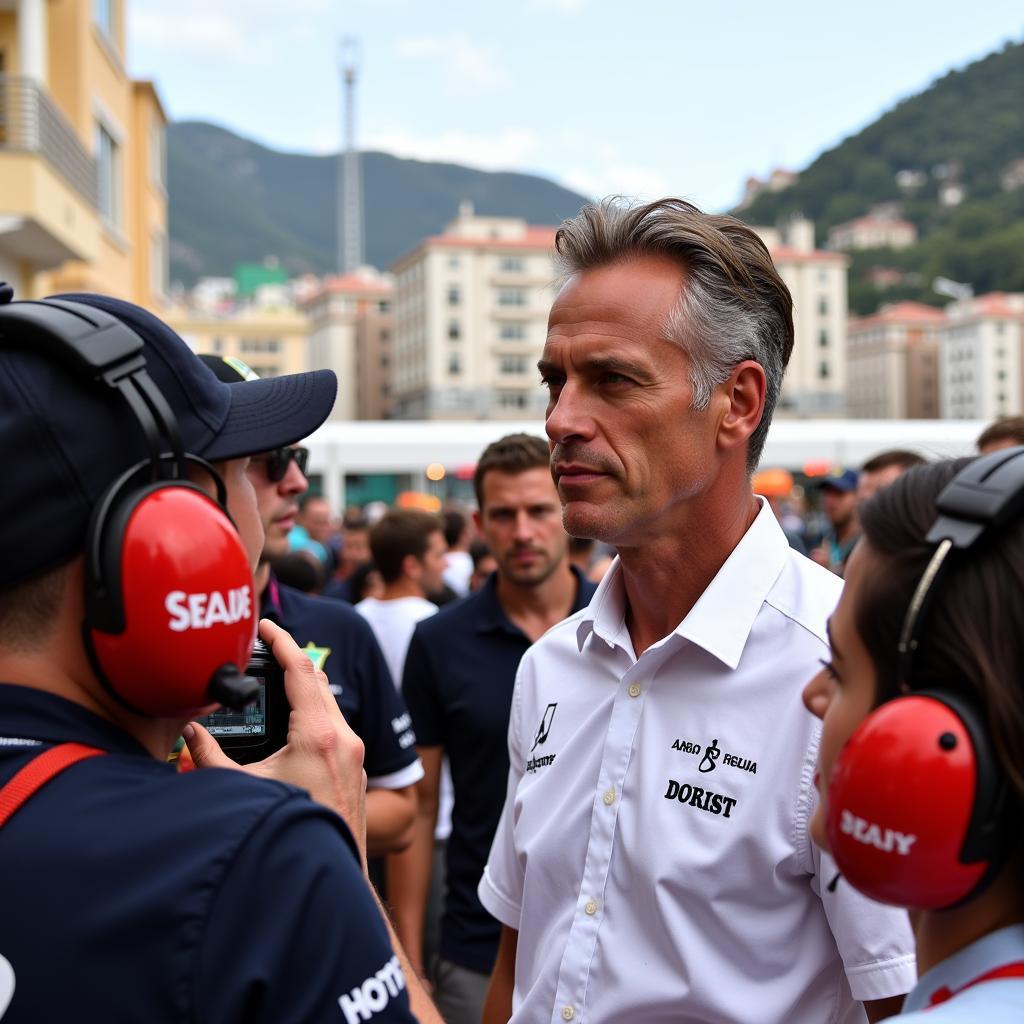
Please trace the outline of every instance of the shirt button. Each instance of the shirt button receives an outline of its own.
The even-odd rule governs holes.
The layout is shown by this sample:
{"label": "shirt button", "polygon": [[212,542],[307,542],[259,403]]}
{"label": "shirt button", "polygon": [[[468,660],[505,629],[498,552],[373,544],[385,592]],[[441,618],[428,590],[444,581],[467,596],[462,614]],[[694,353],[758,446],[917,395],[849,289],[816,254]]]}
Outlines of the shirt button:
{"label": "shirt button", "polygon": [[610,789],[606,791],[603,795],[603,801],[606,806],[609,806],[613,804],[616,798],[616,794],[615,791]]}
{"label": "shirt button", "polygon": [[629,696],[634,698],[639,696],[641,692],[641,686],[637,683],[631,683],[628,689]]}
{"label": "shirt button", "polygon": [[598,908],[598,903],[592,900],[587,902],[584,909],[586,914],[590,916],[594,916],[597,912]]}
{"label": "shirt button", "polygon": [[561,1015],[564,1021],[572,1021],[575,1015],[573,1007],[568,1005],[563,1008]]}

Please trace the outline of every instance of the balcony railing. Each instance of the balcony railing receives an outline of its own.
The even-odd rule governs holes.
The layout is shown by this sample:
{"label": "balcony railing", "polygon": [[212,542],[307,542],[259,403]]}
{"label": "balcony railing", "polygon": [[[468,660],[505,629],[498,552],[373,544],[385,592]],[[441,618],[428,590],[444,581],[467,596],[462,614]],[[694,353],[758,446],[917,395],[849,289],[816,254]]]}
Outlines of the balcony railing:
{"label": "balcony railing", "polygon": [[39,84],[29,78],[0,74],[0,152],[39,153],[94,209],[98,203],[98,174],[96,161],[86,150],[71,126]]}

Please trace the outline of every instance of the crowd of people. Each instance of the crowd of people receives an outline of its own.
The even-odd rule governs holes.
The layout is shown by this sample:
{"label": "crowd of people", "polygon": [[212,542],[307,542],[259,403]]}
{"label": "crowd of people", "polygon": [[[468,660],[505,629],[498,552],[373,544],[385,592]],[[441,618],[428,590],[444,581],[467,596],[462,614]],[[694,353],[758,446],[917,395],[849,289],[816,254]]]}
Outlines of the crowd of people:
{"label": "crowd of people", "polygon": [[[22,303],[0,287],[0,434],[12,464],[0,568],[0,875],[9,880],[0,922],[0,1020],[411,1021],[496,1024],[553,1021],[831,1022],[887,1019],[998,1022],[1024,1019],[1023,765],[1024,421],[1006,418],[980,435],[978,458],[947,461],[895,449],[797,484],[787,471],[757,468],[793,345],[792,300],[761,240],[741,223],[671,200],[589,205],[557,233],[562,275],[539,368],[548,399],[544,438],[512,433],[479,453],[472,509],[335,508],[308,488],[306,438],[329,415],[337,384],[328,369],[262,381],[235,360],[196,356],[158,317],[118,300],[84,293]],[[236,766],[197,719],[219,705],[243,709],[256,693],[245,671],[256,631],[282,666],[290,713],[286,745],[256,765]],[[167,758],[181,735],[188,755]]]}

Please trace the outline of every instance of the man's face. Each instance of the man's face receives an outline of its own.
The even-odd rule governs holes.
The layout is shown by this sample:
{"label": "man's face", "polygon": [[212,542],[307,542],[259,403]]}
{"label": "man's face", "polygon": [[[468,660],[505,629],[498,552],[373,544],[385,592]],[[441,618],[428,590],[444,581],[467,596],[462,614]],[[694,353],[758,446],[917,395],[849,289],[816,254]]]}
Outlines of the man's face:
{"label": "man's face", "polygon": [[493,554],[501,575],[516,585],[530,587],[543,583],[567,560],[568,538],[562,526],[559,498],[549,471],[542,466],[516,474],[508,474],[495,470],[486,472],[481,482],[482,501],[480,511],[474,514],[477,527]]}
{"label": "man's face", "polygon": [[294,524],[298,510],[297,499],[308,487],[308,481],[294,460],[288,461],[283,477],[277,481],[270,480],[267,455],[252,456],[249,463],[248,476],[256,495],[257,503],[265,534],[265,539],[261,560],[265,562],[288,552],[288,534]]}
{"label": "man's face", "polygon": [[839,529],[846,527],[850,522],[855,513],[857,498],[856,491],[845,491],[825,485],[822,489],[822,507],[827,518],[834,528]]}
{"label": "man's face", "polygon": [[863,471],[859,474],[857,492],[857,504],[861,504],[873,497],[877,491],[893,482],[904,472],[905,468],[899,465],[891,465],[875,471]]}
{"label": "man's face", "polygon": [[430,535],[427,550],[419,561],[421,572],[419,583],[425,594],[438,594],[443,588],[443,573],[447,565],[447,553],[448,547],[443,532],[439,530]]}
{"label": "man's face", "polygon": [[345,529],[342,550],[342,563],[351,571],[355,567],[371,560],[372,556],[369,541],[369,529],[360,527],[361,528]]}
{"label": "man's face", "polygon": [[637,545],[682,529],[690,500],[707,490],[714,478],[717,424],[716,401],[705,411],[692,411],[688,356],[665,337],[665,319],[678,301],[685,277],[677,265],[661,258],[644,257],[582,272],[565,285],[553,304],[541,367],[542,378],[549,391],[546,426],[551,446],[551,468],[562,504],[565,529],[573,535],[603,540],[621,547]]}
{"label": "man's face", "polygon": [[312,539],[326,545],[330,540],[334,532],[334,525],[328,502],[322,498],[310,498],[301,510],[299,520]]}

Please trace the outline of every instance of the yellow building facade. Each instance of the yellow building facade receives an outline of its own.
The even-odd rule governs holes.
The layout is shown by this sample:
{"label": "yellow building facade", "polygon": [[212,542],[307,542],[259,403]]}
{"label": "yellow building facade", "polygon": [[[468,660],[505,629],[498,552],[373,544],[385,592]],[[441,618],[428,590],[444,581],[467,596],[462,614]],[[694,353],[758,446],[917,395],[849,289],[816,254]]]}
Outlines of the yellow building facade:
{"label": "yellow building facade", "polygon": [[304,313],[289,307],[265,308],[249,307],[221,316],[207,314],[182,308],[172,308],[164,314],[167,323],[199,354],[214,354],[239,358],[261,377],[270,377],[306,371],[309,367],[309,345],[310,321]]}
{"label": "yellow building facade", "polygon": [[125,68],[125,0],[0,0],[0,278],[10,282],[20,298],[34,298],[57,291],[84,290],[108,293],[158,311],[165,306],[168,286],[166,151],[166,116],[153,83],[131,80]]}

